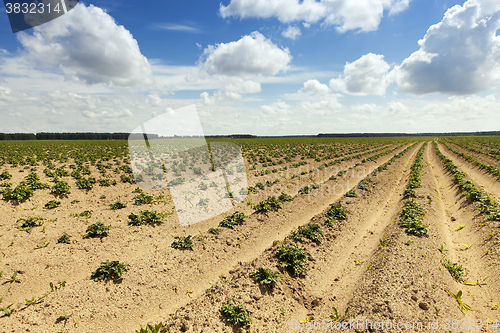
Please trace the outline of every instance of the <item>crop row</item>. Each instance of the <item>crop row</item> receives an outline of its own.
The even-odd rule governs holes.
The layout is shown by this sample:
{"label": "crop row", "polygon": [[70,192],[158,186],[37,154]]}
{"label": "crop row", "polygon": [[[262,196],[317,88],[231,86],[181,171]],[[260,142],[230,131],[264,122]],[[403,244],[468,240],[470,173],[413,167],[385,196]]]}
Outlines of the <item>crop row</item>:
{"label": "crop row", "polygon": [[[423,224],[423,219],[425,215],[425,209],[419,204],[415,198],[409,198],[404,203],[404,207],[400,213],[400,225],[406,228],[406,232],[418,236],[428,236],[427,226]],[[423,165],[423,153],[427,144],[424,144],[417,153],[415,160],[411,168],[411,172],[409,177],[408,182],[403,194],[404,197],[416,197],[415,189],[421,187],[421,181],[420,176]]]}
{"label": "crop row", "polygon": [[453,176],[453,182],[458,185],[460,191],[464,192],[471,201],[479,203],[481,211],[489,216],[491,220],[500,220],[500,205],[496,202],[491,194],[482,189],[477,187],[473,182],[466,180],[467,174],[459,170],[457,166],[449,159],[441,153],[436,142],[434,143],[436,154],[441,158],[444,165]]}
{"label": "crop row", "polygon": [[474,157],[461,152],[451,147],[447,144],[443,143],[446,147],[448,149],[454,153],[462,157],[466,160],[470,162],[474,165],[480,167],[478,168],[483,169],[492,174],[500,178],[500,168],[490,165],[488,165],[482,162],[475,159]]}

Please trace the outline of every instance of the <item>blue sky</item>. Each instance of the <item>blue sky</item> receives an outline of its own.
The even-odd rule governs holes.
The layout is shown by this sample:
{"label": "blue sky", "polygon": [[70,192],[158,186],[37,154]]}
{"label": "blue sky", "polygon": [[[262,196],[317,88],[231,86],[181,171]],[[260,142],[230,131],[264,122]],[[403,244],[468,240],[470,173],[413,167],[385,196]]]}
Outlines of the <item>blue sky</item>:
{"label": "blue sky", "polygon": [[163,114],[175,121],[175,110],[195,104],[205,134],[247,133],[261,135],[279,135],[362,132],[436,132],[498,130],[500,123],[499,85],[500,81],[500,5],[496,0],[441,1],[381,0],[294,0],[154,1],[130,2],[107,0],[82,2],[67,14],[48,23],[20,33],[12,33],[4,8],[0,21],[0,132],[83,131],[130,132],[142,123]]}

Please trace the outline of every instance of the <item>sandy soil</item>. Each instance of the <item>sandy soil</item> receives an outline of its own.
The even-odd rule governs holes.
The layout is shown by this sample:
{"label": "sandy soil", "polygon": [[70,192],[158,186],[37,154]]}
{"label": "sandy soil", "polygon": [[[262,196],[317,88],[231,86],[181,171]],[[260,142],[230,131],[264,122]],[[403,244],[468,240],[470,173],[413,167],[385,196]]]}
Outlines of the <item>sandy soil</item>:
{"label": "sandy soil", "polygon": [[[127,216],[145,209],[168,212],[174,209],[167,192],[151,190],[145,192],[163,198],[151,205],[133,206],[135,185],[123,184],[108,188],[95,186],[90,192],[78,190],[68,177],[73,192],[61,201],[61,206],[52,210],[42,208],[47,201],[54,199],[49,190],[38,190],[33,198],[18,205],[1,201],[0,238],[2,279],[6,282],[0,285],[1,306],[11,305],[18,310],[8,317],[0,318],[1,332],[132,332],[147,324],[162,322],[174,332],[295,332],[294,324],[313,325],[334,314],[334,308],[342,314],[349,308],[346,319],[397,323],[422,322],[425,329],[408,331],[429,331],[428,323],[438,321],[440,329],[432,332],[458,331],[444,326],[446,319],[496,319],[500,312],[491,308],[500,301],[499,236],[489,236],[487,231],[498,231],[498,223],[488,222],[458,190],[429,143],[425,149],[421,188],[417,189],[417,199],[426,209],[424,220],[429,229],[430,238],[409,236],[397,223],[403,204],[402,194],[415,156],[422,144],[418,144],[376,177],[370,173],[402,149],[351,169],[359,160],[343,162],[330,170],[348,170],[346,175],[329,181],[328,173],[305,175],[298,179],[272,174],[254,179],[250,171],[249,185],[280,177],[280,183],[250,196],[226,215],[238,210],[249,216],[243,224],[234,229],[220,228],[217,236],[207,232],[210,227],[217,227],[222,217],[217,217],[186,227],[177,226],[174,213],[157,226],[127,226]],[[305,274],[295,275],[280,267],[275,254],[277,248],[297,227],[318,222],[325,236],[320,244],[312,242],[298,243],[309,255]],[[255,204],[269,196],[284,193],[297,194],[297,188],[313,183],[309,177],[322,186],[307,195],[299,195],[276,212],[255,213],[248,200]],[[131,265],[122,279],[97,282],[90,280],[90,274],[104,260],[118,260]],[[253,321],[248,329],[224,321],[219,309],[230,298],[245,305]],[[481,286],[456,282],[441,263],[443,254],[438,250],[442,244],[446,251],[444,255],[452,261],[462,264],[468,273],[467,281],[487,279]],[[258,266],[280,271],[282,281],[271,287],[258,285],[249,276]],[[459,161],[455,155],[454,161],[477,184],[498,197],[500,186]],[[336,202],[343,202],[349,217],[328,228],[324,223],[326,210]],[[112,226],[109,236],[99,239],[83,239],[87,225],[99,221]],[[46,218],[43,225],[35,228],[29,233],[17,229],[17,219],[35,215]],[[174,236],[194,235],[194,250],[177,250],[170,247]],[[463,290],[463,301],[472,307],[473,311],[462,313],[446,288],[454,293]],[[368,189],[355,198],[348,198],[343,195],[363,180],[368,180]],[[48,294],[40,303],[26,307],[24,300]],[[65,231],[72,236],[70,245],[55,243]],[[117,200],[127,203],[127,208],[113,211],[107,208]],[[27,174],[8,169],[14,176],[12,183],[18,183]],[[90,218],[69,216],[86,210],[94,210]],[[58,286],[58,281],[66,281],[64,286],[52,292],[49,283]],[[16,270],[21,283],[7,282]],[[368,332],[364,326],[345,331]],[[441,151],[452,159],[453,154],[440,145]],[[50,243],[46,248],[34,249],[44,242]],[[61,321],[63,310],[71,318]],[[463,244],[473,244],[468,250]]]}

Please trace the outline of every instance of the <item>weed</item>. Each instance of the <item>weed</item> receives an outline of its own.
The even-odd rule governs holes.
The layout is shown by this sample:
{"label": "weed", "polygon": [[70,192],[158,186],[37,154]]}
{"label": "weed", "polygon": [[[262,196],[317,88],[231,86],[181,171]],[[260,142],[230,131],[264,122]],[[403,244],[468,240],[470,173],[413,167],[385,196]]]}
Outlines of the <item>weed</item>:
{"label": "weed", "polygon": [[130,265],[122,263],[118,261],[105,261],[107,262],[102,262],[95,272],[92,272],[91,279],[95,281],[100,281],[106,279],[111,279],[115,280],[120,278],[122,275],[126,273],[127,269]]}
{"label": "weed", "polygon": [[69,234],[65,233],[57,240],[57,243],[64,243],[69,244],[70,242],[70,238],[71,236]]}
{"label": "weed", "polygon": [[219,224],[220,227],[225,227],[229,228],[234,229],[235,226],[240,225],[242,224],[247,216],[240,212],[237,211],[230,216],[228,216],[222,220]]}
{"label": "weed", "polygon": [[461,244],[465,247],[465,251],[466,250],[473,246],[473,244],[467,244],[463,243]]}
{"label": "weed", "polygon": [[226,304],[221,307],[220,311],[227,321],[234,324],[241,324],[242,327],[246,328],[252,322],[250,317],[244,305],[240,304],[236,307],[231,299],[229,299]]}
{"label": "weed", "polygon": [[33,295],[31,300],[25,299],[25,302],[27,306],[33,305],[41,303],[41,301],[49,294],[46,294],[41,297],[37,298]]}
{"label": "weed", "polygon": [[493,232],[490,230],[489,229],[488,234],[490,237],[491,238],[495,237],[498,233],[498,231]]}
{"label": "weed", "polygon": [[12,276],[11,278],[7,278],[6,280],[8,280],[5,282],[10,283],[21,283],[21,279],[20,281],[17,277],[18,271],[15,271]]}
{"label": "weed", "polygon": [[45,208],[48,209],[53,209],[59,206],[62,203],[59,201],[52,200],[50,201],[45,204]]}
{"label": "weed", "polygon": [[167,331],[167,327],[164,327],[162,323],[160,322],[154,326],[147,324],[146,328],[141,328],[138,332],[136,329],[135,333],[166,333]]}
{"label": "weed", "polygon": [[250,273],[250,277],[253,277],[255,281],[263,285],[272,284],[281,281],[281,276],[280,278],[279,272],[264,268],[263,267],[259,267],[255,272]]}
{"label": "weed", "polygon": [[57,322],[66,321],[67,321],[72,315],[73,314],[67,315],[64,309],[63,311],[63,315],[59,316],[57,320]]}
{"label": "weed", "polygon": [[448,250],[444,249],[444,247],[442,244],[440,248],[437,249],[443,254],[446,252],[448,252]]}
{"label": "weed", "polygon": [[457,300],[458,305],[461,312],[468,311],[472,311],[472,309],[469,305],[465,304],[462,300],[462,291],[460,290],[457,294],[453,294],[448,288],[449,287],[445,287],[450,294]]}
{"label": "weed", "polygon": [[464,225],[459,224],[459,227],[455,228],[456,231],[462,230],[465,226],[465,224],[462,224]]}
{"label": "weed", "polygon": [[408,246],[412,244],[414,242],[412,240],[408,240],[408,241],[404,243],[404,244]]}
{"label": "weed", "polygon": [[53,292],[64,287],[65,287],[66,281],[67,280],[63,280],[58,282],[59,286],[60,287],[54,286],[55,285],[51,282],[50,281],[49,285],[51,289],[51,292]]}
{"label": "weed", "polygon": [[35,250],[38,249],[46,248],[49,244],[49,242],[43,242],[42,244],[38,244],[35,248]]}
{"label": "weed", "polygon": [[1,308],[0,309],[0,310],[4,312],[4,316],[6,317],[10,317],[11,314],[17,310],[13,309],[10,309],[10,307],[14,304],[9,304],[11,305]]}
{"label": "weed", "polygon": [[379,239],[379,245],[378,249],[381,249],[390,245],[391,244],[391,240],[388,239],[388,236],[386,236],[382,239]]}
{"label": "weed", "polygon": [[308,255],[302,248],[295,245],[281,245],[278,249],[277,254],[276,254],[279,260],[282,267],[286,267],[291,269],[294,274],[301,272],[306,272],[304,260],[308,258]]}
{"label": "weed", "polygon": [[436,315],[439,315],[440,310],[437,309],[437,307],[434,307],[434,308]]}
{"label": "weed", "polygon": [[459,282],[462,282],[464,277],[468,274],[463,268],[462,265],[460,265],[456,263],[454,263],[447,259],[443,257],[444,258],[440,261],[443,265],[449,272],[454,279]]}
{"label": "weed", "polygon": [[107,236],[109,231],[111,227],[111,225],[107,226],[105,225],[101,222],[96,222],[96,223],[89,225],[87,229],[86,230],[86,234],[82,237],[85,238],[101,238]]}
{"label": "weed", "polygon": [[479,279],[475,281],[468,281],[462,282],[465,284],[471,285],[475,285],[479,286],[487,284],[484,282],[489,278],[487,277],[483,279],[481,279],[483,280]]}
{"label": "weed", "polygon": [[211,228],[207,231],[210,232],[212,234],[218,234],[219,232],[220,231],[216,228]]}
{"label": "weed", "polygon": [[307,226],[301,227],[299,227],[298,231],[292,233],[291,238],[296,241],[302,241],[303,237],[311,240],[317,243],[321,243],[322,239],[323,232],[321,230],[319,225],[317,224],[312,224]]}
{"label": "weed", "polygon": [[344,321],[347,316],[349,308],[350,307],[348,307],[343,315],[340,314],[334,306],[333,309],[335,314],[334,315],[330,315],[329,318],[333,320],[341,322]]}
{"label": "weed", "polygon": [[190,235],[189,235],[185,237],[181,237],[177,236],[173,238],[175,239],[174,241],[171,245],[172,248],[181,249],[192,249],[194,245]]}

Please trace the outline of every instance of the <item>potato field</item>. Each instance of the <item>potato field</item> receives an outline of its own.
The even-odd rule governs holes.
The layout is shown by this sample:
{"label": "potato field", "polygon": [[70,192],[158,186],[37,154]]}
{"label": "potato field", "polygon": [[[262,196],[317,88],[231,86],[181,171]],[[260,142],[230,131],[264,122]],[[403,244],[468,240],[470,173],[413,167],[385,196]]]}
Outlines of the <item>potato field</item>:
{"label": "potato field", "polygon": [[[144,152],[129,153],[128,141],[0,141],[0,332],[263,332],[386,332],[402,330],[409,332],[497,332],[500,313],[500,137],[416,138],[291,138],[218,140],[231,145],[220,147],[222,156],[241,156],[242,161],[215,178],[200,176],[219,167],[216,159],[198,150],[175,151],[154,170],[134,163],[149,158]],[[215,204],[221,215],[210,214],[208,204]],[[184,206],[176,205],[175,197],[182,197]],[[138,168],[144,171],[145,178],[136,173]],[[215,138],[208,143],[216,148]]]}

